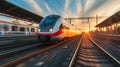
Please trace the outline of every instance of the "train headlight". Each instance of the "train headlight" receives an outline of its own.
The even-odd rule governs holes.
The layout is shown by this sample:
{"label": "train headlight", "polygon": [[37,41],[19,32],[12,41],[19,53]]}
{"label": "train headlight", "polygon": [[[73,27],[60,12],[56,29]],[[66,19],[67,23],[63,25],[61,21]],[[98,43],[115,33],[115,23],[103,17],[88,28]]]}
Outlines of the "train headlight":
{"label": "train headlight", "polygon": [[40,32],[40,29],[37,30]]}
{"label": "train headlight", "polygon": [[54,30],[50,29],[49,32],[52,32]]}

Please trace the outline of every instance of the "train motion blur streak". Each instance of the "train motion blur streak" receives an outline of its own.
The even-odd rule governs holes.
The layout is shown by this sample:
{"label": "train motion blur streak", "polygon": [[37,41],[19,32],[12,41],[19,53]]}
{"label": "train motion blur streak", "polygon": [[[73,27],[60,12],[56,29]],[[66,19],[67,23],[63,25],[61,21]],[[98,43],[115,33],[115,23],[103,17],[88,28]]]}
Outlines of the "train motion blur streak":
{"label": "train motion blur streak", "polygon": [[47,16],[41,20],[40,24],[39,25],[39,31],[41,31],[37,33],[38,39],[40,39],[42,41],[57,41],[62,40],[62,39],[71,37],[77,35],[78,33],[70,29],[71,27],[75,27],[74,26],[67,22],[61,17],[58,15],[51,15]]}

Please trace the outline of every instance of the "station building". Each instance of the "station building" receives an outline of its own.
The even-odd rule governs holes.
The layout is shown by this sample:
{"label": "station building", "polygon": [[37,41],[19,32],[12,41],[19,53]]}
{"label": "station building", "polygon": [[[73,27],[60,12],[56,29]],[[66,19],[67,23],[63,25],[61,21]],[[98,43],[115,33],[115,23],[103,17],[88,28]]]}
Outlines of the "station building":
{"label": "station building", "polygon": [[94,31],[98,34],[103,35],[120,35],[120,11],[116,13],[108,18],[102,22],[100,24],[96,25],[96,31]]}

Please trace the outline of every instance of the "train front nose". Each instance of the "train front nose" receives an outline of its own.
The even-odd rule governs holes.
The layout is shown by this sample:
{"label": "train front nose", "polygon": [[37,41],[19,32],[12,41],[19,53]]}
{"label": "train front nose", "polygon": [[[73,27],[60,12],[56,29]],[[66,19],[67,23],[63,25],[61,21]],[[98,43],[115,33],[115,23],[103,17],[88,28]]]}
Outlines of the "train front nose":
{"label": "train front nose", "polygon": [[39,39],[42,41],[49,41],[50,39],[50,37],[48,36],[39,36],[38,40]]}

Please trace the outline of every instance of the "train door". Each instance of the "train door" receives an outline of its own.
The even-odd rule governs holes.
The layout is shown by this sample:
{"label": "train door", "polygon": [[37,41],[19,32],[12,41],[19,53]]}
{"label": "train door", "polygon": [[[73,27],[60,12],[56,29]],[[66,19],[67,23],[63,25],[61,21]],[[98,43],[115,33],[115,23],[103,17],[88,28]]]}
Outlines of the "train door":
{"label": "train door", "polygon": [[26,35],[30,35],[30,27],[26,27]]}
{"label": "train door", "polygon": [[9,25],[7,24],[3,24],[2,27],[3,35],[8,35],[9,29]]}

